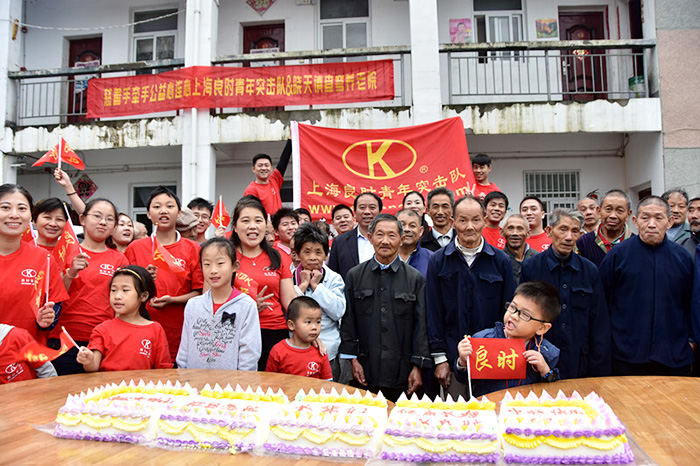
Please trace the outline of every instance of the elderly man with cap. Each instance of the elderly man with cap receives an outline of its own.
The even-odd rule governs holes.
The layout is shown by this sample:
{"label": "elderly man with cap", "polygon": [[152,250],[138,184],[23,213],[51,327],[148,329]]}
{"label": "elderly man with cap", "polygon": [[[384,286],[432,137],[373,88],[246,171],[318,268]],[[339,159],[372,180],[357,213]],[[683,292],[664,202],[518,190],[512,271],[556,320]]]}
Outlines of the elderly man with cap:
{"label": "elderly man with cap", "polygon": [[192,210],[188,208],[182,208],[179,216],[176,222],[176,229],[180,234],[184,238],[192,240],[196,242],[197,241],[198,233],[197,228],[199,224],[199,220]]}

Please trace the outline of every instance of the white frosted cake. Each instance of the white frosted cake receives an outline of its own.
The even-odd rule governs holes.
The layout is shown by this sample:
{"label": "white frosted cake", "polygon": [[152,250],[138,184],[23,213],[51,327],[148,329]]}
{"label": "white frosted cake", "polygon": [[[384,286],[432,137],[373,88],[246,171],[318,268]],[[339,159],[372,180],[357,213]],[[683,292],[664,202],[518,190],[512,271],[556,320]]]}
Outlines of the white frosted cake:
{"label": "white frosted cake", "polygon": [[416,462],[454,462],[477,463],[495,463],[499,458],[498,426],[494,403],[483,397],[481,401],[474,399],[467,402],[460,397],[455,403],[449,396],[446,402],[437,399],[433,401],[426,397],[420,400],[414,395],[410,400],[402,395],[391,412],[383,438],[380,459]]}
{"label": "white frosted cake", "polygon": [[358,390],[350,394],[345,389],[340,393],[333,389],[328,393],[322,390],[318,395],[312,390],[307,393],[300,391],[292,402],[279,408],[277,413],[271,417],[269,436],[264,445],[265,451],[284,454],[347,458],[370,458],[376,455],[387,416],[387,403],[382,395],[375,396],[367,391],[363,397]]}
{"label": "white frosted cake", "polygon": [[628,444],[625,427],[602,398],[593,392],[584,398],[574,391],[571,397],[567,397],[560,391],[554,399],[545,390],[539,398],[532,391],[526,398],[518,393],[514,399],[508,392],[501,403],[499,419],[505,462],[510,463],[551,464],[627,464],[633,461],[634,457]]}
{"label": "white frosted cake", "polygon": [[78,395],[70,395],[56,417],[55,435],[62,438],[133,443],[155,443],[162,446],[184,448],[197,448],[227,450],[236,453],[253,449],[259,441],[265,430],[258,431],[258,426],[265,425],[274,405],[289,401],[282,392],[267,391],[227,387],[223,389],[217,385],[212,389],[207,385],[200,394],[187,384],[166,382],[150,383],[132,382],[92,389]]}

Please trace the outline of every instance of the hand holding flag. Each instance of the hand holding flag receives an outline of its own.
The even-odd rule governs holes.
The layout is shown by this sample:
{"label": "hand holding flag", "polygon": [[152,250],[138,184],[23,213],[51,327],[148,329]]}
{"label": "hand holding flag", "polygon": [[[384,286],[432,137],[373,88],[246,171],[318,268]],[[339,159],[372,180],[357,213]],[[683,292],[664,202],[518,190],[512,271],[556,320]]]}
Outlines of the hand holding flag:
{"label": "hand holding flag", "polygon": [[61,136],[59,142],[59,143],[45,154],[32,165],[31,167],[40,166],[47,162],[56,164],[60,168],[62,161],[80,170],[84,170],[85,168],[84,163],[76,153],[66,142]]}

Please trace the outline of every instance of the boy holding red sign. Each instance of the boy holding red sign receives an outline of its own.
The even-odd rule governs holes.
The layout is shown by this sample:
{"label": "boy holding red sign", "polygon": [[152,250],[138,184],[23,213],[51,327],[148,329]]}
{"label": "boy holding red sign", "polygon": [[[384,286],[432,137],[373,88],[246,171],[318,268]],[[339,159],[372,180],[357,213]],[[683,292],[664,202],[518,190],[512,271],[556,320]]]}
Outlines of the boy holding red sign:
{"label": "boy holding red sign", "polygon": [[[455,364],[457,380],[467,384],[467,366],[471,366],[470,377],[474,378],[472,396],[478,396],[507,388],[543,382],[553,382],[559,379],[557,366],[560,350],[543,337],[560,314],[561,303],[558,291],[550,284],[543,282],[526,282],[517,287],[512,302],[507,303],[503,323],[498,322],[494,328],[475,333],[474,338],[509,339],[517,339],[525,341],[525,351],[520,354],[508,351],[491,354],[485,345],[473,345],[479,349],[474,352],[470,336],[466,336],[458,345],[458,358]],[[524,376],[517,374],[518,358],[527,363]],[[512,371],[513,377],[506,379],[502,377]]]}

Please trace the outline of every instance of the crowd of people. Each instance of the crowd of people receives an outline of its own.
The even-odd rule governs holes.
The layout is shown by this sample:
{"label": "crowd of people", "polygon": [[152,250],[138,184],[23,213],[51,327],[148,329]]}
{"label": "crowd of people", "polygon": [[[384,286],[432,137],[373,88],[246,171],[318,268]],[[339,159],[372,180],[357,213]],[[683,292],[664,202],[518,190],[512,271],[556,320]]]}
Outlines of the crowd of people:
{"label": "crowd of people", "polygon": [[[680,188],[640,200],[635,207],[624,190],[612,189],[599,199],[585,196],[575,209],[556,208],[547,214],[545,203],[535,196],[525,196],[516,213],[508,215],[509,199],[489,178],[493,166],[490,156],[481,153],[471,158],[477,188],[459,199],[447,188],[405,194],[402,209],[394,215],[383,212],[382,198],[371,191],[356,196],[353,205],[335,205],[330,221],[314,220],[308,210],[283,207],[279,192],[292,147],[288,143],[276,168],[267,154],[255,155],[252,166],[255,179],[235,206],[230,225],[213,228],[214,205],[198,197],[183,207],[176,194],[161,186],[152,192],[147,204],[152,234],[105,198],[94,198],[85,204],[76,194],[67,174],[58,168],[53,176],[65,190],[85,234],[77,253],[61,263],[53,254],[70,216],[61,199],[49,198],[34,204],[31,194],[20,185],[0,185],[0,355],[1,383],[82,372],[173,367],[271,371],[333,380],[384,393],[390,399],[415,392],[473,396],[523,384],[605,375],[691,375],[700,329],[700,259],[695,260],[700,236],[700,197],[691,198]],[[514,380],[466,380],[472,349],[471,338],[508,338],[525,340],[526,377]],[[58,350],[65,330],[77,344],[52,362],[29,362],[21,358],[21,347],[34,340]],[[165,253],[176,266],[166,268],[156,257]],[[30,221],[34,239],[26,240]],[[639,234],[631,233],[630,217]]]}

